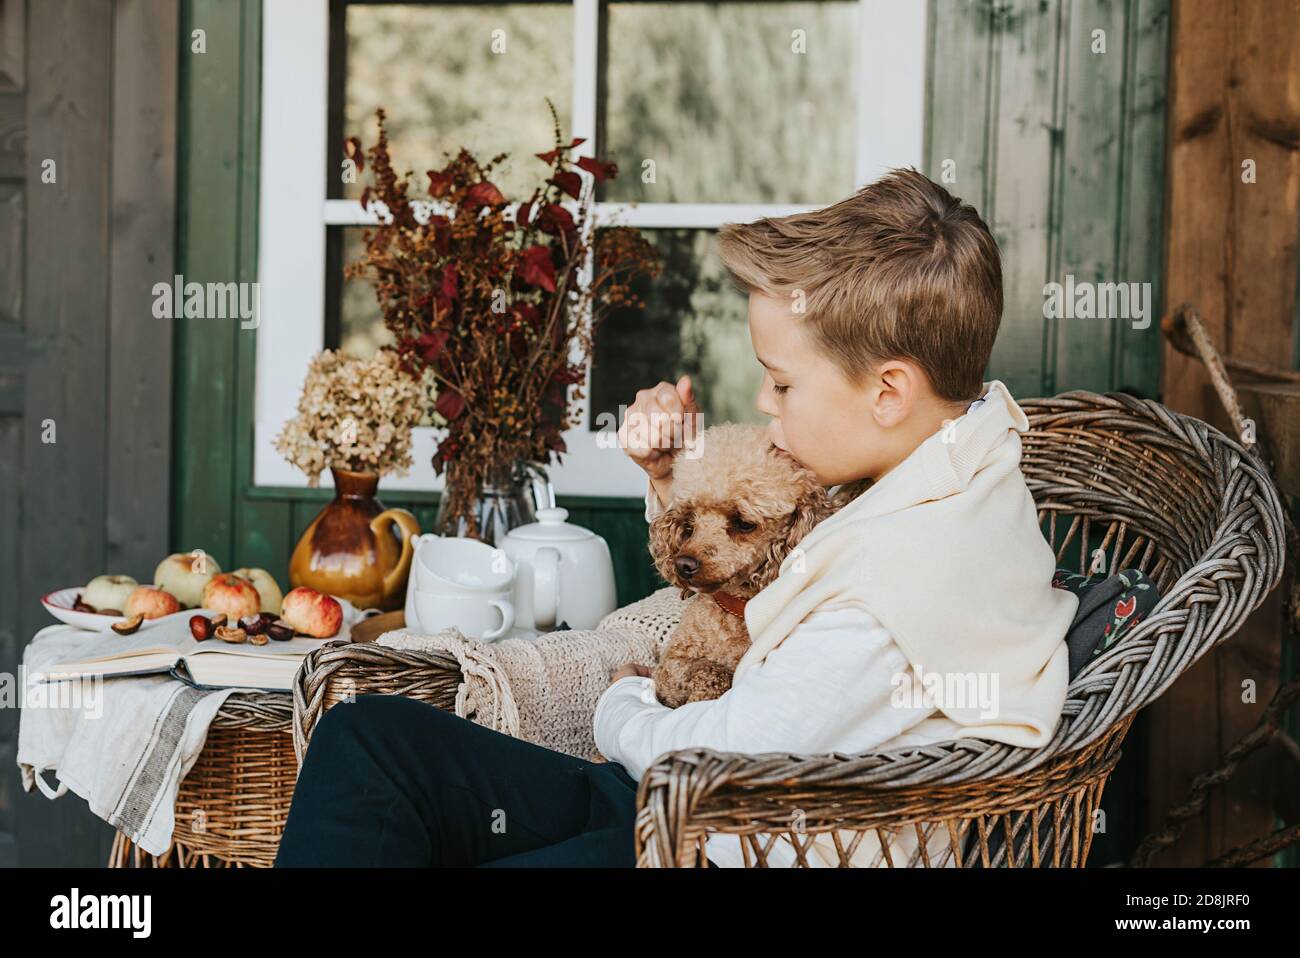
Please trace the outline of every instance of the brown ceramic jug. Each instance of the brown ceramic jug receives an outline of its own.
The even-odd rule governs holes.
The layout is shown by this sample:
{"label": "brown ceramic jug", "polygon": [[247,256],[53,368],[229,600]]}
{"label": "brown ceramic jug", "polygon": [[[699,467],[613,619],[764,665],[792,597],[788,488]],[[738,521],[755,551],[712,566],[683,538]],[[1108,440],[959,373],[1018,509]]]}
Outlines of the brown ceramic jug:
{"label": "brown ceramic jug", "polygon": [[360,609],[373,608],[388,610],[402,608],[413,552],[412,539],[422,531],[414,515],[402,508],[386,509],[375,497],[379,479],[377,474],[351,472],[332,468],[336,497],[313,519],[295,548],[290,561],[290,581],[293,587],[306,586],[327,594],[343,597]]}

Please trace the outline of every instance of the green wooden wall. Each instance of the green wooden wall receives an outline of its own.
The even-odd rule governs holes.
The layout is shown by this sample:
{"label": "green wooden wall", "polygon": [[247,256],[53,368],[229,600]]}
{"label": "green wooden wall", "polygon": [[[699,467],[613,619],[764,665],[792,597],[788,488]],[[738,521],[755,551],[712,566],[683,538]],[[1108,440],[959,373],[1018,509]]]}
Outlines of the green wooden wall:
{"label": "green wooden wall", "polygon": [[[1079,280],[1159,282],[1167,0],[1015,0],[933,0],[930,10],[931,51],[924,170],[942,182],[946,159],[956,176],[948,188],[982,210],[1003,249],[1008,309],[989,375],[1006,380],[1018,396],[1049,394],[1071,388],[1103,390],[1128,386],[1155,396],[1159,353],[1158,320],[1142,332],[1117,322],[1066,320],[1050,323],[1042,318],[1042,284],[1072,271]],[[177,320],[175,359],[175,454],[170,538],[175,549],[205,548],[225,567],[255,564],[286,580],[289,550],[328,494],[322,491],[251,487],[254,331],[215,321]],[[200,25],[207,33],[207,53],[182,58],[177,263],[188,281],[254,281],[256,268],[260,3],[256,0],[185,0],[183,38]],[[574,520],[603,534],[614,552],[621,604],[657,587],[648,559],[641,500],[560,498]],[[436,494],[383,495],[387,506],[406,506],[431,526]],[[1106,54],[1090,52],[1095,29],[1106,30]]]}
{"label": "green wooden wall", "polygon": [[[932,0],[930,16],[931,68],[925,172],[940,182],[946,159],[955,167],[956,181],[945,186],[981,210],[1003,252],[1005,311],[989,374],[1006,382],[1016,396],[1049,395],[1071,389],[1109,390],[1128,387],[1154,398],[1158,391],[1164,144],[1169,0]],[[1157,306],[1148,329],[1139,330],[1120,320],[1043,319],[1043,285],[1049,281],[1063,282],[1067,273],[1091,282],[1150,282]]]}

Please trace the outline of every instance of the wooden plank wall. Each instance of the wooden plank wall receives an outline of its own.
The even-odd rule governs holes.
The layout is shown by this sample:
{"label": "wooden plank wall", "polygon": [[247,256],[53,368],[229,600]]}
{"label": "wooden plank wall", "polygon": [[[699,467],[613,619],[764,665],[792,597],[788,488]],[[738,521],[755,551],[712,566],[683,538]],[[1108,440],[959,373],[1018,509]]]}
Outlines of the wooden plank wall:
{"label": "wooden plank wall", "polygon": [[[1052,281],[1149,282],[1157,306],[1162,286],[1161,235],[1169,0],[1011,0],[934,0],[930,15],[931,69],[925,172],[982,212],[1003,252],[1005,315],[987,375],[1004,380],[1017,397],[1032,397],[1076,389],[1099,391],[1127,388],[1158,399],[1160,344],[1157,310],[1146,330],[1121,321],[1043,318],[1044,284]],[[1100,866],[1127,856],[1146,832],[1147,718],[1138,715],[1105,794],[1106,832],[1097,836],[1091,860]],[[1097,30],[1104,31],[1105,51],[1095,44]]]}
{"label": "wooden plank wall", "polygon": [[[22,478],[23,396],[25,350],[23,284],[26,68],[26,1],[2,0],[0,7],[0,481],[7,490],[19,489]],[[0,618],[0,669],[13,673],[20,656],[19,588],[16,573],[21,561],[19,531],[20,497],[10,494],[0,506]],[[20,791],[16,767],[18,713],[12,708],[0,709],[0,828],[0,868],[17,865],[17,797]]]}
{"label": "wooden plank wall", "polygon": [[[1219,349],[1236,357],[1294,366],[1297,298],[1297,232],[1300,222],[1300,3],[1295,0],[1185,0],[1175,6],[1170,76],[1168,210],[1166,273],[1169,306],[1189,301],[1198,307]],[[1196,665],[1152,709],[1152,816],[1162,816],[1169,803],[1181,799],[1194,775],[1216,765],[1222,752],[1254,726],[1277,687],[1281,661],[1280,596],[1275,592],[1237,636]],[[1268,748],[1252,756],[1227,786],[1214,790],[1206,815],[1191,825],[1178,844],[1158,860],[1160,864],[1191,866],[1273,830],[1277,796],[1274,792],[1277,764],[1292,760]],[[1218,410],[1207,405],[1206,378],[1201,364],[1166,348],[1163,386],[1168,406],[1201,418],[1214,419]],[[1242,703],[1242,682],[1257,683],[1256,702]],[[1243,182],[1243,163],[1254,163],[1255,183]]]}
{"label": "wooden plank wall", "polygon": [[[170,0],[5,0],[0,8],[0,54],[3,65],[0,205],[14,213],[0,227],[0,339],[5,366],[0,394],[0,467],[22,493],[6,502],[0,553],[4,582],[16,582],[16,589],[0,596],[0,670],[16,671],[23,645],[50,620],[37,601],[43,593],[113,570],[147,577],[169,543],[165,521],[170,457],[171,327],[151,317],[152,285],[172,276],[177,19]],[[37,792],[22,794],[15,762],[17,714],[6,708],[0,721],[0,865],[99,865],[107,859],[112,832],[74,795],[52,802]],[[54,161],[54,183],[41,179],[45,160]]]}
{"label": "wooden plank wall", "polygon": [[[924,171],[982,212],[1003,252],[1005,310],[988,376],[1004,380],[1017,397],[1049,395],[1070,389],[1107,390],[1129,387],[1153,399],[1157,394],[1160,345],[1157,320],[1144,330],[1119,320],[1045,319],[1043,288],[1048,281],[1135,282],[1149,282],[1158,302],[1162,267],[1158,244],[1162,200],[1168,0],[1011,0],[935,0],[930,12],[931,76]],[[1095,49],[1096,31],[1104,31],[1104,52]],[[943,179],[947,170],[955,171],[955,182]]]}

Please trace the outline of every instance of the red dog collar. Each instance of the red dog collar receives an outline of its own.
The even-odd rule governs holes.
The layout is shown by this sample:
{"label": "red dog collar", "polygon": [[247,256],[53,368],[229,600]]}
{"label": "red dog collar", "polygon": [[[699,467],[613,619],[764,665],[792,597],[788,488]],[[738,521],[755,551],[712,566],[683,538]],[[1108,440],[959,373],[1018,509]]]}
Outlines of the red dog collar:
{"label": "red dog collar", "polygon": [[743,620],[745,607],[749,599],[737,597],[721,591],[709,593],[718,606],[728,613]]}

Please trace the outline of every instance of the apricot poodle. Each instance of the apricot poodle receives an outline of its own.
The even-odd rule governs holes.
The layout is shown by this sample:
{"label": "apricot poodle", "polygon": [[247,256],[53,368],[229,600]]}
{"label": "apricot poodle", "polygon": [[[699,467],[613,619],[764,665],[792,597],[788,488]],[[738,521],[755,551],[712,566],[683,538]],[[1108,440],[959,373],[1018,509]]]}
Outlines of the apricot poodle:
{"label": "apricot poodle", "polygon": [[662,649],[653,675],[659,700],[668,707],[720,697],[730,686],[735,667],[751,643],[743,615],[745,602],[775,579],[786,556],[813,527],[835,509],[826,491],[813,474],[767,440],[764,426],[721,423],[702,432],[694,445],[679,452],[674,462],[670,503],[650,524],[650,550],[659,573],[689,596],[681,621]]}

